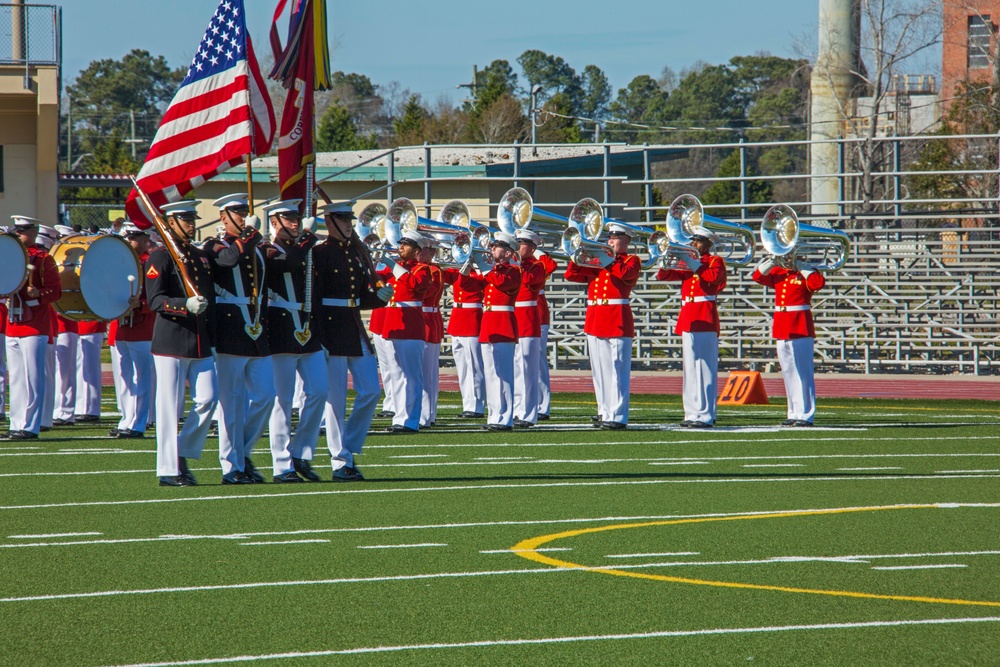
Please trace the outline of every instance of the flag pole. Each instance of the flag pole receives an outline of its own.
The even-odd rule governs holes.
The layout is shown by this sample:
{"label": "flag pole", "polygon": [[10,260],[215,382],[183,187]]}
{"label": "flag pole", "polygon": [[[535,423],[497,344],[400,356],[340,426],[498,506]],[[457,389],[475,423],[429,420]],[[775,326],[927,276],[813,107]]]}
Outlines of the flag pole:
{"label": "flag pole", "polygon": [[254,215],[254,205],[253,182],[253,177],[251,161],[251,154],[248,153],[245,157],[247,180],[248,201],[249,211],[248,215]]}

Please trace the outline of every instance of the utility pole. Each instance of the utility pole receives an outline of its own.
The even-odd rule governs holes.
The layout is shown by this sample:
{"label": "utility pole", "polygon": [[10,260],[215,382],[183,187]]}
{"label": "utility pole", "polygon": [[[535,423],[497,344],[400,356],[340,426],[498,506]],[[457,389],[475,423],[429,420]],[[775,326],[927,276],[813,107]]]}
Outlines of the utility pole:
{"label": "utility pole", "polygon": [[456,85],[456,88],[466,88],[470,89],[471,93],[473,99],[475,99],[477,93],[478,87],[478,73],[477,66],[473,64],[473,75],[471,83],[465,84],[460,84]]}
{"label": "utility pole", "polygon": [[67,168],[67,172],[71,171],[72,159],[72,130],[73,126],[72,119],[72,102],[71,97],[67,96],[67,162],[66,160]]}

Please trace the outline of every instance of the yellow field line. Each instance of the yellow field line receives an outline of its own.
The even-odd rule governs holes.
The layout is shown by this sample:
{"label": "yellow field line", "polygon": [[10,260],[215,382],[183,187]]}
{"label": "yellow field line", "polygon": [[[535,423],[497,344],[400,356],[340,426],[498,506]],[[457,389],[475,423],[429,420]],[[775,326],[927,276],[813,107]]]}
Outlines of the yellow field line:
{"label": "yellow field line", "polygon": [[609,575],[670,582],[730,588],[762,590],[870,599],[976,606],[1000,607],[1000,602],[927,597],[921,596],[888,595],[849,591],[814,589],[696,579],[592,567],[561,560],[540,553],[536,550],[544,545],[557,540],[606,531],[657,526],[744,520],[767,519],[905,509],[934,509],[936,504],[920,505],[900,505],[866,508],[855,508],[816,510],[771,514],[761,514],[726,517],[699,518],[613,525],[573,530],[526,539],[510,548],[518,555],[532,561],[565,569],[577,569]]}

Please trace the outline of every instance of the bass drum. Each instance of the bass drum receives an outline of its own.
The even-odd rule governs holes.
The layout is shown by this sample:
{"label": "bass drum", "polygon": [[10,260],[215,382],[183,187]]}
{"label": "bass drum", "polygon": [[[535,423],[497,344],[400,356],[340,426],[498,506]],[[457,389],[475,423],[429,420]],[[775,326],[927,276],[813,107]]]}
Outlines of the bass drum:
{"label": "bass drum", "polygon": [[6,296],[20,290],[27,280],[29,272],[29,256],[27,250],[19,238],[11,234],[5,233],[0,233],[0,295]]}
{"label": "bass drum", "polygon": [[57,312],[69,319],[77,321],[113,320],[129,312],[129,298],[139,292],[142,276],[141,263],[137,254],[128,242],[118,236],[106,235],[91,236],[74,236],[63,239],[54,245],[50,253],[54,259],[60,274],[62,293],[60,299],[53,304]]}

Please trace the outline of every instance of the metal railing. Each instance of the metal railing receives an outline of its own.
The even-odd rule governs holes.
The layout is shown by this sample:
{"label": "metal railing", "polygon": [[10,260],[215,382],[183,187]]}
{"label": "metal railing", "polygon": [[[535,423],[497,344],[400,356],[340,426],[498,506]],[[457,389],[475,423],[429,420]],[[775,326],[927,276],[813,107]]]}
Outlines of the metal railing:
{"label": "metal railing", "polygon": [[58,65],[61,61],[61,9],[53,5],[22,5],[0,4],[0,65],[19,65],[27,67],[34,65]]}

